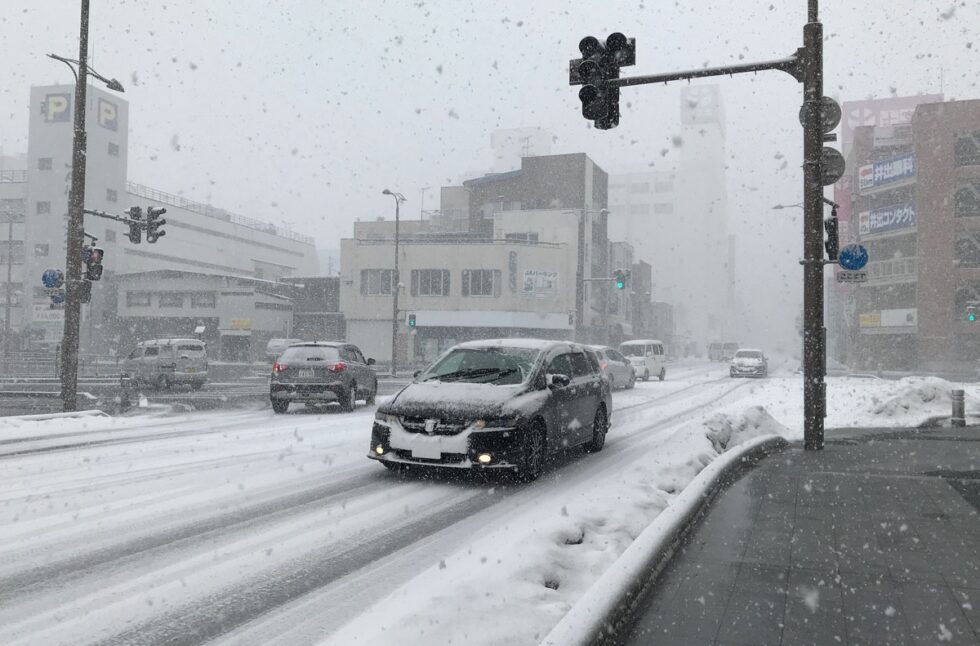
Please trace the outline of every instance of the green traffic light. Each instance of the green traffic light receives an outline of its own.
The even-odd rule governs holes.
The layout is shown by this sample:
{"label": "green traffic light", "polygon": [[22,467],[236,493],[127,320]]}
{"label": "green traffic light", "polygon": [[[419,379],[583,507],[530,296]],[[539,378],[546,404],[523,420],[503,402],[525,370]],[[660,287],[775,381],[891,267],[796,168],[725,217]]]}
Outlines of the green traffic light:
{"label": "green traffic light", "polygon": [[976,321],[976,315],[974,312],[970,312],[967,317],[969,321],[974,322]]}
{"label": "green traffic light", "polygon": [[616,288],[620,290],[624,289],[625,287],[625,281],[621,280],[617,280],[616,283]]}

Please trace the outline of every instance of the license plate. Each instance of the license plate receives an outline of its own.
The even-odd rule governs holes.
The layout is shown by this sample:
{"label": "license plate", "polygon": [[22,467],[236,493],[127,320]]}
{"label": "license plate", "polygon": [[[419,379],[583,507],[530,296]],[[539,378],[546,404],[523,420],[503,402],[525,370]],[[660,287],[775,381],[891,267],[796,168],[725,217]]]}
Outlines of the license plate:
{"label": "license plate", "polygon": [[442,455],[441,450],[441,446],[437,443],[427,443],[418,445],[412,448],[412,456],[416,458],[429,459],[441,459]]}
{"label": "license plate", "polygon": [[314,375],[314,371],[311,369],[303,369],[298,371],[298,378],[312,378]]}

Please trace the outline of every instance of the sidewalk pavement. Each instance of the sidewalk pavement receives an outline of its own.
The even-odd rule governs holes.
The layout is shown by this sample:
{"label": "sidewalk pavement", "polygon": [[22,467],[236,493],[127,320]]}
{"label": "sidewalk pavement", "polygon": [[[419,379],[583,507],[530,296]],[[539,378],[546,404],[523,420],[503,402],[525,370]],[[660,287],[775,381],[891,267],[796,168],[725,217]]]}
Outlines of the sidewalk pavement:
{"label": "sidewalk pavement", "polygon": [[619,644],[739,645],[744,644],[980,644],[980,426],[963,429],[869,429],[828,431],[825,450],[807,453],[797,444],[762,461],[720,494],[637,609],[631,633],[618,640]]}

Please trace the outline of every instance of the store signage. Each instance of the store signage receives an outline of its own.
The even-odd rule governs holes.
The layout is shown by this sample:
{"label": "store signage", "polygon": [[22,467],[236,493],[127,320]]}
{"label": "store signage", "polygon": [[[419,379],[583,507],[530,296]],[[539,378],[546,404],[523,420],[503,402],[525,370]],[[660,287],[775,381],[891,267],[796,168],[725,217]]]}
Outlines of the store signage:
{"label": "store signage", "polygon": [[859,232],[862,236],[880,234],[895,230],[915,227],[917,223],[915,208],[912,202],[908,202],[859,213]]}
{"label": "store signage", "polygon": [[877,187],[914,177],[916,172],[915,156],[911,154],[873,163],[873,186]]}

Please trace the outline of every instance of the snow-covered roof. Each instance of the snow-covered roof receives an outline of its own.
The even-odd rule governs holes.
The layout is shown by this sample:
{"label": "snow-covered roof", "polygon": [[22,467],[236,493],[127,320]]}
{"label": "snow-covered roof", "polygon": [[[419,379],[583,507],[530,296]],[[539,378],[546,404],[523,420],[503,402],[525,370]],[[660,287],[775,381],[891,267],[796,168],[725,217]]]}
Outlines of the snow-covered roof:
{"label": "snow-covered roof", "polygon": [[501,339],[478,340],[461,343],[458,347],[471,348],[500,347],[507,347],[533,349],[543,350],[559,342],[550,340],[519,338],[507,338]]}
{"label": "snow-covered roof", "polygon": [[764,353],[761,349],[751,348],[739,348],[736,352],[736,353],[747,352],[757,352],[761,354],[765,354]]}
{"label": "snow-covered roof", "polygon": [[635,345],[658,344],[662,344],[663,342],[659,340],[653,339],[639,339],[635,340],[626,341],[620,344],[622,346]]}

